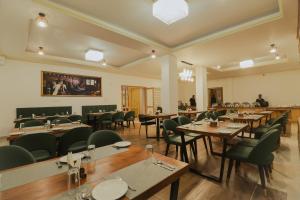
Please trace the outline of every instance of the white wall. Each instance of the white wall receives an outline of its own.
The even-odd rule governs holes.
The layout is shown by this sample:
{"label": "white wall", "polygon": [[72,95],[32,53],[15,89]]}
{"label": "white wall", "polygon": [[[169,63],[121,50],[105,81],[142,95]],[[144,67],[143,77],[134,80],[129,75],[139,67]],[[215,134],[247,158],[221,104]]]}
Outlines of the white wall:
{"label": "white wall", "polygon": [[213,80],[208,80],[208,88],[219,87],[223,87],[224,102],[254,102],[259,94],[262,94],[265,100],[269,101],[270,105],[276,106],[281,105],[289,105],[300,104],[300,70],[296,70],[292,71],[288,71],[272,73],[263,74],[259,75],[245,76],[232,78]]}
{"label": "white wall", "polygon": [[179,102],[180,100],[184,103],[188,103],[189,105],[189,99],[193,96],[191,95],[196,95],[196,87],[195,82],[191,83],[192,82],[184,82],[179,80],[178,83],[178,98]]}
{"label": "white wall", "polygon": [[[96,70],[86,70],[82,68],[75,68],[63,66],[56,66],[9,60],[8,59],[5,65],[0,66],[0,88],[1,94],[0,101],[0,137],[8,134],[13,127],[13,122],[16,116],[16,108],[21,107],[32,107],[55,106],[73,106],[73,112],[81,114],[81,105],[87,105],[116,104],[121,108],[121,85],[129,85],[149,87],[160,87],[160,80],[149,79],[108,73]],[[41,97],[41,71],[50,71],[75,74],[97,76],[102,77],[102,89],[103,97]]]}

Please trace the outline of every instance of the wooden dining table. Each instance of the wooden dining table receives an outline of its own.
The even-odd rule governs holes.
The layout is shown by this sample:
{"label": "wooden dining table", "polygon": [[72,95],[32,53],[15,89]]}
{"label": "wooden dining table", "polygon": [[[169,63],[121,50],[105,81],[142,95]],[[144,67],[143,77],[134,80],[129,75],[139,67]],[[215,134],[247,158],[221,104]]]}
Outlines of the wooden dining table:
{"label": "wooden dining table", "polygon": [[[250,139],[253,132],[254,126],[254,122],[259,122],[259,126],[261,123],[261,121],[264,116],[263,114],[246,114],[240,115],[236,113],[230,113],[232,114],[223,115],[218,117],[220,121],[221,120],[231,120],[244,123],[248,123],[250,128],[249,135]],[[244,136],[245,135],[241,136],[244,137]]]}
{"label": "wooden dining table", "polygon": [[56,117],[63,118],[67,118],[71,115],[64,115],[66,114],[61,115],[57,114],[57,115],[48,116],[44,115],[40,116],[35,116],[34,118],[30,117],[26,117],[18,118],[14,120],[14,123],[20,122],[20,121],[29,119],[36,120],[40,120],[44,121],[45,120],[49,117]]}
{"label": "wooden dining table", "polygon": [[203,113],[205,111],[188,110],[179,110],[178,113],[178,115],[183,115],[188,117],[191,118],[191,116],[195,116],[200,113]]}
{"label": "wooden dining table", "polygon": [[[109,113],[113,115],[114,114],[118,112],[119,111],[110,111],[108,112],[93,112],[87,113],[87,120],[88,124],[90,124],[93,128],[93,130],[96,130],[97,128],[97,119],[101,117],[103,115],[107,113]],[[124,114],[128,113],[123,111],[121,111],[125,113]]]}
{"label": "wooden dining table", "polygon": [[91,127],[91,126],[78,122],[72,122],[74,123],[69,123],[56,125],[51,128],[48,128],[44,126],[28,127],[20,129],[18,128],[13,128],[6,138],[10,143],[16,139],[17,138],[23,135],[30,134],[41,133],[45,132],[50,133],[54,135],[58,136],[72,129],[80,127]]}
{"label": "wooden dining table", "polygon": [[[208,175],[203,173],[199,170],[195,168],[191,167],[190,170],[195,173],[206,178],[219,182],[222,182],[223,178],[224,169],[225,161],[225,156],[228,144],[228,141],[232,140],[236,136],[240,133],[244,131],[248,126],[248,124],[244,123],[219,122],[217,127],[210,126],[210,122],[204,121],[199,121],[197,122],[176,127],[181,135],[181,139],[183,144],[185,144],[185,136],[184,138],[185,133],[194,133],[203,135],[211,137],[217,137],[221,139],[223,144],[222,145],[222,152],[214,152],[211,147],[211,151],[212,155],[220,156],[221,158],[220,165],[220,169],[219,176],[212,175]],[[189,161],[186,146],[184,145],[181,147],[183,152],[182,161],[189,163]]]}
{"label": "wooden dining table", "polygon": [[[129,186],[128,192],[120,199],[125,200],[133,199],[136,200],[143,200],[152,196],[167,186],[171,185],[170,200],[176,200],[178,196],[179,182],[180,178],[188,171],[188,164],[156,153],[152,155],[143,148],[136,146],[132,146],[125,150],[117,149],[112,146],[106,146],[95,149],[97,153],[112,151],[121,151],[107,156],[104,155],[99,159],[83,164],[83,166],[86,170],[88,176],[84,179],[81,179],[81,187],[87,187],[91,190],[98,184],[109,179],[113,179],[112,176],[119,175],[123,175],[122,179],[129,185],[134,185],[136,190],[131,191]],[[15,184],[15,188],[6,186],[6,189],[0,189],[0,200],[21,200],[58,199],[62,196],[69,195],[68,184],[67,166],[65,165],[60,169],[56,164],[59,159],[50,160],[11,169],[0,171],[2,175],[2,184],[5,188],[5,184],[10,182]],[[14,177],[24,171],[30,172],[30,170],[35,170],[30,177],[33,181],[22,180],[22,177]],[[163,161],[164,165],[175,167],[173,171],[168,170],[151,162],[152,159]],[[51,168],[52,174],[42,174],[48,172],[43,168]],[[33,176],[40,176],[41,178],[34,179]],[[76,199],[72,196],[66,199]],[[14,178],[17,180],[8,180],[8,178],[12,179]],[[75,190],[75,184],[71,186]],[[147,173],[153,173],[151,175]],[[29,175],[24,175],[24,177]]]}
{"label": "wooden dining table", "polygon": [[[153,138],[156,138],[158,142],[159,141],[161,137],[160,136],[160,121],[165,119],[169,119],[173,116],[177,116],[177,114],[173,113],[159,113],[157,114],[145,114],[145,117],[155,119],[156,121],[156,137]],[[152,137],[147,137],[150,138]]]}

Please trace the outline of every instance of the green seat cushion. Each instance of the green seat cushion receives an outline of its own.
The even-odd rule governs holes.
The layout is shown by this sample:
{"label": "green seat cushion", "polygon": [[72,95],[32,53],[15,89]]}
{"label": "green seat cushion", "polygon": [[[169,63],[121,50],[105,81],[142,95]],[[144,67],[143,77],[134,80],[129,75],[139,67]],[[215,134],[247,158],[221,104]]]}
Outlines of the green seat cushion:
{"label": "green seat cushion", "polygon": [[33,156],[36,160],[37,161],[43,161],[51,158],[51,157],[50,153],[46,150],[34,150],[36,151],[31,151],[31,152]]}
{"label": "green seat cushion", "polygon": [[87,141],[79,141],[74,143],[68,148],[68,152],[74,152],[72,153],[80,152],[86,150],[87,145]]}
{"label": "green seat cushion", "polygon": [[243,161],[247,161],[248,158],[250,154],[253,149],[253,147],[238,145],[236,145],[234,146],[226,152],[226,157],[230,159]]}
{"label": "green seat cushion", "polygon": [[[179,135],[173,135],[169,136],[169,138],[170,142],[176,144],[180,144],[182,143],[181,138],[181,136]],[[195,137],[188,136],[184,136],[186,144],[187,143],[189,143],[193,141],[194,139],[195,141]]]}

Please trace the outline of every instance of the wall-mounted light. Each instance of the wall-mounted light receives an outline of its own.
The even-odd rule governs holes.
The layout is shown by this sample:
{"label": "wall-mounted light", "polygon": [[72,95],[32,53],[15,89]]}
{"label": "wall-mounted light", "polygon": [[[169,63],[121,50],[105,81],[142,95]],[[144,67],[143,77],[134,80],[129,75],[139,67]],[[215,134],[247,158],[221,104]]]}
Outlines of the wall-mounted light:
{"label": "wall-mounted light", "polygon": [[102,64],[102,66],[107,66],[107,63],[105,59],[103,59]]}
{"label": "wall-mounted light", "polygon": [[157,58],[156,57],[156,51],[154,50],[152,50],[151,57],[153,59]]}
{"label": "wall-mounted light", "polygon": [[47,21],[46,16],[45,14],[40,12],[37,17],[36,20],[37,27],[38,26],[42,28],[46,28],[48,25],[48,19]]}
{"label": "wall-mounted light", "polygon": [[44,55],[44,48],[43,47],[39,47],[38,54],[40,55]]}

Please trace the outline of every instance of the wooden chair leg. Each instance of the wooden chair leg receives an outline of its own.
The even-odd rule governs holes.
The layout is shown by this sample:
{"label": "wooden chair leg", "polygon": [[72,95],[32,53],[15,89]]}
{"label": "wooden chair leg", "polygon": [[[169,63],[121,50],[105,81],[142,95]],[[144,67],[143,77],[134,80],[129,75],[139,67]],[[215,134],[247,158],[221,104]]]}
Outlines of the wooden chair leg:
{"label": "wooden chair leg", "polygon": [[213,148],[211,138],[212,137],[208,136],[209,145],[211,153],[212,155],[213,151]]}
{"label": "wooden chair leg", "polygon": [[263,166],[263,168],[265,173],[266,179],[267,177],[267,182],[270,183],[270,179],[269,170],[267,166]]}
{"label": "wooden chair leg", "polygon": [[197,157],[197,156],[195,148],[194,142],[192,142],[191,144],[190,142],[190,147],[195,158]]}
{"label": "wooden chair leg", "polygon": [[178,156],[178,148],[179,148],[177,144],[176,146],[176,159]]}
{"label": "wooden chair leg", "polygon": [[240,161],[236,160],[235,167],[235,171],[238,172],[240,167]]}
{"label": "wooden chair leg", "polygon": [[231,174],[234,162],[234,160],[232,159],[230,159],[229,162],[227,174],[227,181],[229,181]]}
{"label": "wooden chair leg", "polygon": [[133,119],[132,124],[133,122],[133,126],[135,129],[135,124]]}
{"label": "wooden chair leg", "polygon": [[266,186],[264,172],[263,166],[258,166],[260,178],[262,187],[265,193],[266,193]]}
{"label": "wooden chair leg", "polygon": [[140,134],[140,133],[142,125],[140,125],[139,132],[139,136]]}
{"label": "wooden chair leg", "polygon": [[180,157],[181,161],[184,161],[183,156],[184,158],[182,148],[181,146],[179,150],[180,152]]}
{"label": "wooden chair leg", "polygon": [[167,156],[169,151],[170,144],[167,144],[165,154],[165,156]]}
{"label": "wooden chair leg", "polygon": [[149,126],[145,125],[146,133],[146,138],[148,138],[148,127]]}

